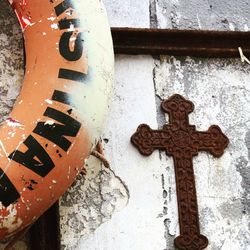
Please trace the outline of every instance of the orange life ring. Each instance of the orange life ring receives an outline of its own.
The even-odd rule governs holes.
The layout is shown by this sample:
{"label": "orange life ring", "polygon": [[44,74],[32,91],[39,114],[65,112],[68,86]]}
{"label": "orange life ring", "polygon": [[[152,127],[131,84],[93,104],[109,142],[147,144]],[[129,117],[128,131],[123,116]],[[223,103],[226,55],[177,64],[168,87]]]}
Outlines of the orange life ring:
{"label": "orange life ring", "polygon": [[22,28],[25,42],[26,59],[25,76],[21,92],[8,119],[2,125],[0,129],[0,239],[10,236],[31,224],[61,196],[72,183],[79,172],[83,167],[86,160],[99,139],[104,119],[106,115],[113,77],[113,52],[111,36],[105,12],[99,0],[9,0],[18,18]]}

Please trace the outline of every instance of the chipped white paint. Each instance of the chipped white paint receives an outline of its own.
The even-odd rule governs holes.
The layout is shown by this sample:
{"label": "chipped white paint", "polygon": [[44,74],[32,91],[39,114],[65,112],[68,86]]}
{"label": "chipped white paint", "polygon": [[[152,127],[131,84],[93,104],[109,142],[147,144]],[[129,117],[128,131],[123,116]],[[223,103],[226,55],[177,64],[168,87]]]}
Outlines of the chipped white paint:
{"label": "chipped white paint", "polygon": [[56,20],[56,17],[51,17],[47,18],[47,20],[54,21]]}
{"label": "chipped white paint", "polygon": [[18,121],[11,118],[7,118],[9,119],[6,119],[6,122],[7,126],[14,127],[12,128],[18,127],[22,127],[23,125]]}
{"label": "chipped white paint", "polygon": [[54,29],[58,29],[58,24],[54,23],[52,25],[51,23],[51,28]]}
{"label": "chipped white paint", "polygon": [[[27,25],[29,26],[33,24],[29,21],[31,20],[26,19],[28,18],[22,17],[23,22]],[[17,14],[17,16],[18,16],[18,15]]]}
{"label": "chipped white paint", "polygon": [[[16,218],[17,213],[17,209],[18,209],[16,204],[12,205],[10,205],[7,210],[8,214],[6,216],[2,217],[0,215],[0,227],[8,229],[8,232],[11,233],[16,229],[16,225],[21,226],[22,224],[22,220],[20,218]],[[4,207],[0,201],[0,208],[2,209]]]}
{"label": "chipped white paint", "polygon": [[53,101],[49,99],[46,99],[45,102],[49,104],[53,104]]}
{"label": "chipped white paint", "polygon": [[53,120],[49,120],[45,121],[44,125],[52,125],[56,122]]}

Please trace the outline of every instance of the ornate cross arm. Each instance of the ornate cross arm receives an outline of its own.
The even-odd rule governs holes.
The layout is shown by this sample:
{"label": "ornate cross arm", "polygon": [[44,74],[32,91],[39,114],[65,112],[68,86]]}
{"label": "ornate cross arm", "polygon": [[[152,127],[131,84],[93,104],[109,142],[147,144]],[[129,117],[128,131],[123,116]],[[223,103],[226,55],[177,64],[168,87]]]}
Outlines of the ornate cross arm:
{"label": "ornate cross arm", "polygon": [[222,156],[224,152],[225,149],[229,143],[229,142],[228,138],[224,135],[219,126],[215,125],[212,125],[208,130],[207,132],[198,132],[195,134],[193,136],[194,143],[198,145],[197,146],[198,150],[205,151],[209,151],[213,156],[218,157]]}
{"label": "ornate cross arm", "polygon": [[151,154],[152,154],[155,149],[164,150],[168,147],[169,144],[172,144],[171,138],[171,134],[169,133],[168,129],[159,130],[155,130],[151,129],[148,125],[144,124],[141,124],[137,129],[136,133],[131,137],[131,142],[137,147],[141,154],[147,156]]}

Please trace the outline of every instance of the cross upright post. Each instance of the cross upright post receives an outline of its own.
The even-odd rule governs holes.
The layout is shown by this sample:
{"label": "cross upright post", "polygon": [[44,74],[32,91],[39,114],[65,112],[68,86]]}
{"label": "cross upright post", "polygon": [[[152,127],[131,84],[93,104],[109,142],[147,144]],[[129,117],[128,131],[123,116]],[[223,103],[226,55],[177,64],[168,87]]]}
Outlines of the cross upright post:
{"label": "cross upright post", "polygon": [[154,130],[145,124],[140,125],[135,133],[131,136],[131,141],[138,149],[140,153],[146,156],[152,154],[155,149],[164,150],[166,154],[173,157],[174,161],[176,184],[178,207],[180,234],[174,241],[176,247],[182,250],[200,250],[206,248],[208,244],[208,238],[200,233],[198,209],[192,158],[197,155],[199,151],[207,151],[216,157],[220,157],[223,153],[229,142],[228,138],[224,135],[218,126],[213,125],[205,132],[196,131],[195,126],[189,124],[188,116],[194,109],[194,104],[176,93],[167,100],[163,101],[161,107],[163,111],[169,114],[169,124],[164,125],[162,130]]}

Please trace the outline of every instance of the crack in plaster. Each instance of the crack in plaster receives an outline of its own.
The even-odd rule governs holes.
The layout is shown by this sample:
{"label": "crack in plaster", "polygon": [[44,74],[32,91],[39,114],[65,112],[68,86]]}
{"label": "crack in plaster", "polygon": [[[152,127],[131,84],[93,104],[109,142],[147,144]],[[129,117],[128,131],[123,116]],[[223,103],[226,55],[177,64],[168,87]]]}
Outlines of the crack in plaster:
{"label": "crack in plaster", "polygon": [[87,172],[87,176],[78,176],[75,182],[69,190],[63,196],[60,200],[61,229],[62,241],[62,249],[76,249],[79,243],[79,241],[85,239],[88,235],[92,233],[102,224],[111,218],[113,213],[120,210],[127,205],[129,198],[129,193],[127,188],[119,177],[115,176],[114,172],[110,169],[104,168],[99,161],[91,156],[86,166]]}
{"label": "crack in plaster", "polygon": [[242,178],[241,185],[243,190],[243,194],[241,200],[243,207],[241,213],[246,214],[250,214],[250,183],[249,166],[249,162],[242,156],[237,159],[236,168],[237,170],[240,174]]}
{"label": "crack in plaster", "polygon": [[[169,246],[173,247],[173,241],[174,237],[172,236],[170,232],[169,227],[171,220],[168,216],[168,191],[166,190],[165,181],[165,172],[161,176],[162,189],[163,207],[162,215],[163,219],[163,222],[165,229],[164,237],[166,242],[166,246],[167,248],[163,250],[167,250]],[[156,70],[157,64],[155,63],[153,71],[153,80],[155,96],[156,112],[156,119],[158,127],[159,128],[161,128],[167,122],[166,115],[162,112],[161,108],[161,104],[163,100],[159,94],[157,94],[157,84],[155,80],[156,78]],[[159,157],[164,172],[165,166],[163,168],[165,156],[165,152],[158,151]],[[155,6],[156,2],[154,0],[154,8]],[[153,23],[153,27],[155,24],[157,23]],[[155,9],[154,12],[156,11]]]}
{"label": "crack in plaster", "polygon": [[248,150],[248,159],[250,162],[250,130],[248,131],[247,131],[245,139],[246,146]]}
{"label": "crack in plaster", "polygon": [[150,28],[157,28],[158,26],[157,13],[156,4],[156,0],[151,0],[149,1],[149,5],[150,21]]}

